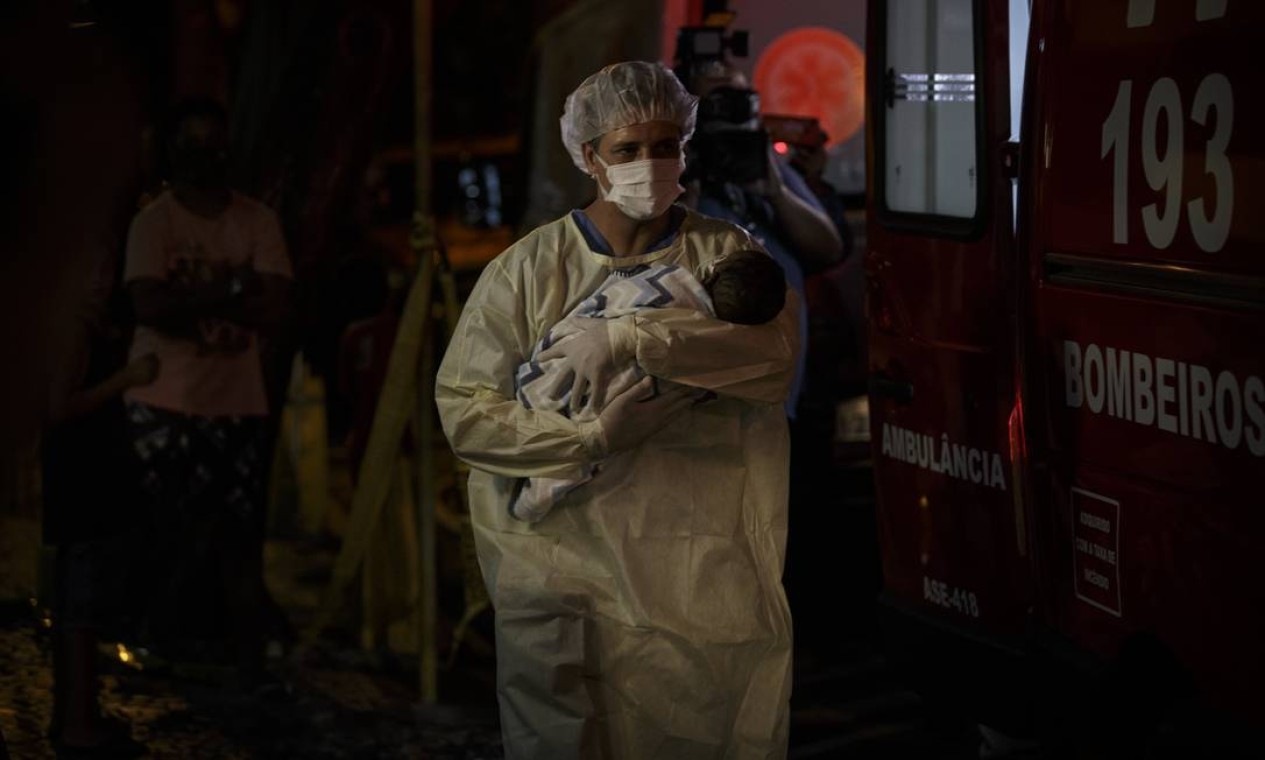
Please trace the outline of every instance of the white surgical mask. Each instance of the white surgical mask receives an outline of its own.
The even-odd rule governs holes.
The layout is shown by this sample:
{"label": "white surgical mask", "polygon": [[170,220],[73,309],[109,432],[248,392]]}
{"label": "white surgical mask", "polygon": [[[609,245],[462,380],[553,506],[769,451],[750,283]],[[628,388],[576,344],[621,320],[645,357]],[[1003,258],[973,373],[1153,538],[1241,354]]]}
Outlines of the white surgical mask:
{"label": "white surgical mask", "polygon": [[682,158],[662,159],[649,159],[610,165],[595,153],[596,160],[605,168],[610,187],[609,191],[599,188],[605,200],[615,203],[625,215],[633,219],[642,221],[658,217],[665,212],[684,191],[679,182],[684,167]]}

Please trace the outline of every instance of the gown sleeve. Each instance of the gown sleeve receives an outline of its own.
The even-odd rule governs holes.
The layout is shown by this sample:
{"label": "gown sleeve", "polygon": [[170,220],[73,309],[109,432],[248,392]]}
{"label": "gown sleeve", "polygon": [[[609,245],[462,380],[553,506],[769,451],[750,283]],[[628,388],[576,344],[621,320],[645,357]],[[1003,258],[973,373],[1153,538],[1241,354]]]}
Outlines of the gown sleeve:
{"label": "gown sleeve", "polygon": [[607,448],[598,421],[576,422],[556,412],[527,409],[514,397],[513,385],[516,369],[532,351],[525,283],[504,265],[502,256],[488,265],[468,300],[438,372],[436,384],[436,401],[443,429],[455,454],[474,467],[508,477],[558,477],[573,473],[577,466],[604,458]]}
{"label": "gown sleeve", "polygon": [[[798,321],[800,310],[799,295],[788,287],[784,307],[776,319],[761,325],[739,325],[710,317],[696,310],[670,308],[650,310],[612,322],[612,339],[620,350],[635,354],[637,362],[649,375],[755,402],[784,403],[794,379],[799,341]],[[721,250],[762,249],[744,230],[731,227],[726,234],[717,235],[716,231],[692,233],[721,239]],[[697,247],[706,247],[708,241],[698,241]]]}
{"label": "gown sleeve", "polygon": [[650,310],[611,322],[614,340],[635,351],[636,360],[649,375],[751,401],[774,403],[784,403],[794,376],[796,353],[799,349],[797,324],[798,296],[788,288],[785,307],[773,321],[760,325],[739,325],[712,318],[696,310],[670,308]]}

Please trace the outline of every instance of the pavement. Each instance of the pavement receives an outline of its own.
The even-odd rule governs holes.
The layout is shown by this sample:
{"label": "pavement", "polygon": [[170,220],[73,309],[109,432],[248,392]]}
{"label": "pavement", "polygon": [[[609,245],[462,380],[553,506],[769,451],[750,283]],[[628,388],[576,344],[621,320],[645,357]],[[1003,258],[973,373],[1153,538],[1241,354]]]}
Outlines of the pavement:
{"label": "pavement", "polygon": [[[236,687],[229,669],[203,665],[142,662],[141,654],[125,648],[130,664],[121,663],[117,645],[102,646],[103,683],[102,706],[107,713],[129,721],[133,736],[152,758],[423,758],[438,760],[488,760],[502,757],[490,660],[463,661],[441,676],[441,705],[426,707],[418,703],[416,668],[407,659],[366,652],[355,645],[321,641],[273,661],[270,667],[278,682],[255,692]],[[53,758],[57,756],[45,737],[52,705],[51,643],[46,623],[34,605],[18,598],[0,606],[0,728],[13,758]],[[301,619],[314,613],[321,577],[312,567],[333,563],[333,551],[275,542],[269,547],[270,587],[289,615]],[[293,573],[288,582],[278,582],[277,571]]]}
{"label": "pavement", "polygon": [[[117,648],[102,647],[104,710],[131,723],[133,735],[153,758],[429,758],[435,760],[489,760],[502,757],[493,683],[494,662],[471,653],[441,675],[441,706],[424,707],[418,704],[416,666],[406,658],[366,652],[353,644],[322,641],[272,663],[280,684],[258,693],[235,689],[228,670],[188,665],[137,668],[119,661]],[[792,708],[791,760],[818,758],[972,758],[978,742],[965,722],[929,705],[907,686],[872,644],[844,632],[825,655],[799,652]],[[51,710],[51,659],[48,629],[33,605],[19,600],[0,608],[0,724],[13,758],[55,758],[44,735]],[[333,553],[274,543],[269,549],[271,588],[293,619],[314,613],[320,574],[311,566],[332,561]],[[278,567],[294,574],[289,586],[276,579]]]}
{"label": "pavement", "polygon": [[[416,657],[364,650],[351,634],[298,646],[270,664],[278,682],[266,690],[248,691],[235,687],[230,670],[208,666],[154,663],[127,649],[130,664],[122,662],[116,644],[102,646],[104,710],[131,723],[133,736],[152,758],[429,758],[435,760],[486,760],[503,757],[496,711],[493,657],[487,646],[465,648],[453,667],[440,674],[440,706],[422,706],[418,699]],[[816,629],[813,645],[797,647],[789,760],[824,758],[977,758],[979,740],[972,725],[946,705],[931,705],[907,686],[906,680],[884,657],[872,629],[853,598],[848,619],[832,622],[831,616],[797,618],[797,627]],[[50,637],[45,617],[30,600],[39,578],[14,570],[34,567],[39,541],[37,521],[0,518],[0,603],[0,730],[13,758],[56,758],[45,736],[52,706]],[[296,539],[270,541],[265,555],[269,588],[297,631],[304,631],[314,619],[337,552],[333,544]]]}

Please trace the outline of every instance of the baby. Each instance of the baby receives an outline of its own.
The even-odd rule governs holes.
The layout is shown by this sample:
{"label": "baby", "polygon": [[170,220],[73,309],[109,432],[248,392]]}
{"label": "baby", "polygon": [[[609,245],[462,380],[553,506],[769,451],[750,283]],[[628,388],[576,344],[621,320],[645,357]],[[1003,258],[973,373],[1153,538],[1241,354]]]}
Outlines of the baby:
{"label": "baby", "polygon": [[[676,265],[650,264],[612,272],[596,291],[550,330],[516,372],[517,399],[528,409],[555,411],[570,417],[571,374],[557,370],[558,361],[537,361],[541,352],[578,331],[577,318],[616,318],[649,308],[694,308],[723,321],[747,325],[762,324],[775,318],[784,306],[786,283],[781,267],[763,251],[740,250],[715,262],[701,284],[687,269]],[[538,522],[566,495],[593,478],[597,466],[586,465],[563,477],[522,479],[511,502],[511,514],[522,521]],[[634,362],[615,376],[607,395],[608,401],[627,391],[646,374]],[[602,410],[593,408],[587,396],[575,417],[580,420],[595,420]],[[709,393],[699,390],[700,399]]]}

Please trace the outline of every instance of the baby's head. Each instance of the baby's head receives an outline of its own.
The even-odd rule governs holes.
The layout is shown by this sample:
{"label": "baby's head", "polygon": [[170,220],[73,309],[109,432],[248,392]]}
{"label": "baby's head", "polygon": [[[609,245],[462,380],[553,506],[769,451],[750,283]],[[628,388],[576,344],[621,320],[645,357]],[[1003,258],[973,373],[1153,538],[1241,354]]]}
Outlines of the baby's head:
{"label": "baby's head", "polygon": [[704,285],[712,299],[717,318],[733,323],[750,325],[766,323],[776,317],[784,307],[786,284],[782,269],[769,255],[757,250],[739,250],[716,262]]}

